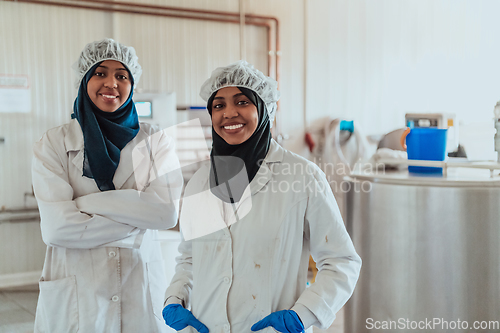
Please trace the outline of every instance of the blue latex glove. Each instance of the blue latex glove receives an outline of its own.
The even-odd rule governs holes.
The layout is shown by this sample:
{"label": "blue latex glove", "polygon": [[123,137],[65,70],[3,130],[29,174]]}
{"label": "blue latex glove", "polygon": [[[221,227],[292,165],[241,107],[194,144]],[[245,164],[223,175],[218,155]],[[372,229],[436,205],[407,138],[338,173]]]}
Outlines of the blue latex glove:
{"label": "blue latex glove", "polygon": [[271,326],[278,331],[284,333],[300,333],[304,332],[304,328],[303,324],[295,311],[291,310],[283,310],[272,313],[252,326],[251,329],[253,331],[257,331],[265,328]]}
{"label": "blue latex glove", "polygon": [[169,304],[164,308],[162,313],[165,321],[168,326],[178,331],[182,330],[188,326],[194,327],[198,332],[203,333],[209,333],[208,329],[205,325],[195,318],[195,316],[188,310],[183,307],[179,304]]}

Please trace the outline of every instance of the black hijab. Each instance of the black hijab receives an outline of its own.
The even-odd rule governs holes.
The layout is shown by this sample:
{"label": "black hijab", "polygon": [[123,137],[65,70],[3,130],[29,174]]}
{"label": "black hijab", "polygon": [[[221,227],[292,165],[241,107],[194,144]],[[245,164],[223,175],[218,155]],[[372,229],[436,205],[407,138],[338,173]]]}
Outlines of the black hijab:
{"label": "black hijab", "polygon": [[[254,91],[244,87],[236,87],[256,106],[258,113],[259,121],[256,129],[249,139],[242,143],[234,145],[230,145],[221,137],[216,132],[212,125],[212,134],[213,142],[211,154],[210,187],[213,194],[223,201],[230,203],[238,202],[241,198],[246,187],[254,178],[258,171],[263,159],[267,156],[271,141],[270,122],[268,113],[265,104],[262,100]],[[212,115],[212,103],[217,93],[217,91],[212,94],[207,103],[208,112]]]}
{"label": "black hijab", "polygon": [[[133,89],[131,91],[126,102],[113,112],[105,112],[101,110],[93,103],[88,94],[87,89],[88,82],[92,77],[96,69],[102,62],[98,62],[85,75],[80,85],[77,98],[74,103],[74,112],[71,117],[77,119],[82,129],[84,140],[84,153],[83,176],[94,179],[100,191],[115,190],[113,178],[119,163],[121,150],[136,136],[139,131],[139,122],[134,102],[132,101]],[[133,77],[127,68],[128,73],[133,85]]]}

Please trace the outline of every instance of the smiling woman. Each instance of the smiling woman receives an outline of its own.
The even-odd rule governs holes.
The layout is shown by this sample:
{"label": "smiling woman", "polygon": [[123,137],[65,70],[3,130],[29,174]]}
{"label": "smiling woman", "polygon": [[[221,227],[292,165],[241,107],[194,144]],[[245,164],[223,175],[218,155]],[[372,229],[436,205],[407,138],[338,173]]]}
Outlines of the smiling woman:
{"label": "smiling woman", "polygon": [[[327,329],[332,323],[336,314],[350,296],[358,278],[361,262],[348,235],[331,189],[325,176],[316,165],[282,148],[272,139],[270,129],[280,95],[275,80],[266,76],[244,60],[215,70],[202,86],[200,95],[205,100],[212,120],[212,149],[209,161],[196,172],[186,186],[180,217],[180,223],[183,239],[179,247],[176,272],[166,293],[166,301],[163,316],[167,325],[178,331],[201,332],[227,332],[250,333],[255,332],[312,333],[312,325]],[[316,262],[319,269],[315,283],[306,289],[307,271],[310,253]]]}
{"label": "smiling woman", "polygon": [[[133,88],[142,73],[134,48],[120,44],[110,38],[87,44],[76,63],[78,95],[74,104],[71,122],[49,130],[34,146],[33,175],[33,186],[40,213],[42,238],[47,245],[46,255],[40,283],[40,294],[36,311],[35,332],[167,332],[161,317],[162,298],[166,285],[161,248],[157,240],[158,229],[167,229],[176,225],[178,202],[183,182],[171,138],[151,125],[139,122],[133,99]],[[137,149],[142,149],[146,140],[149,151],[139,155],[148,156],[149,160],[132,160]],[[156,173],[150,178],[151,170],[174,170],[168,174]],[[144,170],[136,167],[135,162],[145,166]]]}
{"label": "smiling woman", "polygon": [[122,63],[112,60],[105,60],[95,70],[94,74],[88,82],[87,87],[88,94],[93,103],[101,110],[105,112],[113,112],[126,102],[130,94],[132,83],[130,79],[129,73]]}
{"label": "smiling woman", "polygon": [[215,132],[223,138],[228,144],[235,145],[240,144],[249,139],[257,127],[259,117],[257,108],[241,90],[236,87],[227,87],[219,90],[213,99],[212,106],[212,121]]}

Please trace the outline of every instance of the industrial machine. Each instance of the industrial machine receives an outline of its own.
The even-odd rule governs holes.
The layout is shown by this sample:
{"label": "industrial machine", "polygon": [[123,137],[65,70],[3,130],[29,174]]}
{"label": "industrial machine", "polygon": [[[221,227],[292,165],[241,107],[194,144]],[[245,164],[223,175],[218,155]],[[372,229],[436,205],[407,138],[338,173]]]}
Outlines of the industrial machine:
{"label": "industrial machine", "polygon": [[[476,321],[497,321],[500,317],[500,236],[500,177],[496,171],[467,168],[451,168],[445,176],[426,176],[410,174],[405,170],[392,172],[351,174],[347,179],[351,185],[346,196],[346,225],[358,253],[363,261],[360,277],[353,295],[345,309],[345,332],[405,332],[409,331],[430,332],[472,332],[472,327],[464,328],[464,322],[471,325]],[[437,326],[415,329],[403,325],[435,320]],[[391,329],[380,329],[384,323],[391,324]],[[498,328],[484,331],[499,332]],[[457,321],[461,321],[463,326],[457,326]],[[498,169],[498,164],[491,167]]]}

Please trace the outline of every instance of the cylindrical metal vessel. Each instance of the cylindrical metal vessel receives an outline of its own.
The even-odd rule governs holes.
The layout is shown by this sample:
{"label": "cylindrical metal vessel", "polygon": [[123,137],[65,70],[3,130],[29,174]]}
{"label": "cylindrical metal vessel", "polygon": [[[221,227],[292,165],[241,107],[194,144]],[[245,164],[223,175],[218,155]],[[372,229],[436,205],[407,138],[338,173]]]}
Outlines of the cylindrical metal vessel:
{"label": "cylindrical metal vessel", "polygon": [[357,251],[363,261],[360,277],[354,293],[345,310],[345,333],[378,332],[500,332],[500,326],[491,326],[484,330],[473,330],[474,321],[500,321],[500,177],[489,178],[489,171],[457,169],[449,172],[448,177],[424,177],[412,176],[405,172],[386,173],[382,175],[358,174],[346,179],[351,185],[346,195],[346,224]]}

